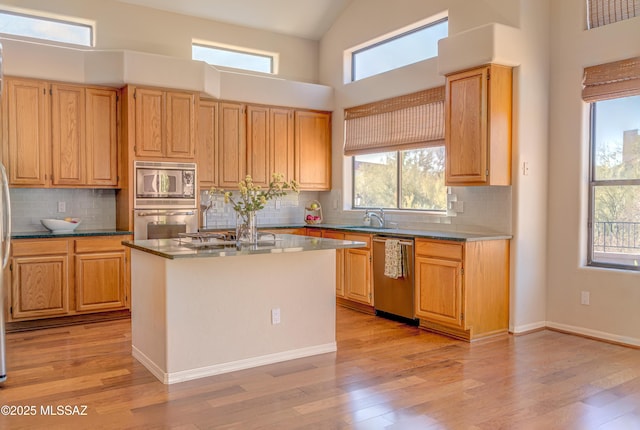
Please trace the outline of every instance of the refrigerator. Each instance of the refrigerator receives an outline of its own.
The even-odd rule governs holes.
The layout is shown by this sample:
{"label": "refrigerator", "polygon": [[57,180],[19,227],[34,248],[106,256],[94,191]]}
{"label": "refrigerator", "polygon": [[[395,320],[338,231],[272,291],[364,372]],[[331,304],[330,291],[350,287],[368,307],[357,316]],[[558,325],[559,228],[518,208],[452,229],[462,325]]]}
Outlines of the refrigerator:
{"label": "refrigerator", "polygon": [[[8,287],[4,283],[4,270],[8,261],[10,248],[11,228],[11,218],[10,199],[7,175],[4,165],[0,162],[0,238],[1,242],[0,253],[1,266],[0,275],[0,374],[0,383],[6,381],[6,357],[5,328],[5,306],[4,299],[6,294],[4,289]],[[0,110],[2,105],[1,99],[3,83],[2,52],[2,47],[0,43]]]}

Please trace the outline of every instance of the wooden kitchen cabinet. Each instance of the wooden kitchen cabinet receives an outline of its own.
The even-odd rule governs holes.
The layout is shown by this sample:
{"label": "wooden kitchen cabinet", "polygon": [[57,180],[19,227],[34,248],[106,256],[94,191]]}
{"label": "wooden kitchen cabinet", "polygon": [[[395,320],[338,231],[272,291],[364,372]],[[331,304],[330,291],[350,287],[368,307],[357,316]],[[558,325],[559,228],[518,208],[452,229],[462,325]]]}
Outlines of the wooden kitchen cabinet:
{"label": "wooden kitchen cabinet", "polygon": [[117,90],[86,87],[71,85],[52,84],[51,88],[52,104],[52,174],[51,181],[53,186],[79,186],[114,187],[118,185],[117,156],[117,122]]}
{"label": "wooden kitchen cabinet", "polygon": [[9,267],[10,291],[9,304],[9,321],[22,321],[124,309],[130,307],[128,301],[130,286],[129,250],[120,243],[124,240],[131,240],[131,235],[115,236],[48,239],[19,239],[12,242],[11,262]]}
{"label": "wooden kitchen cabinet", "polygon": [[69,269],[68,246],[67,240],[31,240],[27,241],[14,241],[12,245],[12,255],[10,267],[11,277],[11,299],[10,318],[15,319],[31,319],[63,315],[67,314],[69,310]]}
{"label": "wooden kitchen cabinet", "polygon": [[217,182],[219,187],[225,189],[236,189],[239,182],[245,178],[246,174],[246,105],[239,103],[219,102],[219,130],[217,162],[218,178]]}
{"label": "wooden kitchen cabinet", "polygon": [[117,144],[118,140],[117,100],[118,90],[114,89],[55,83],[25,79],[7,78],[7,99],[8,121],[4,125],[8,131],[8,167],[11,186],[23,187],[71,187],[112,188],[118,186]]}
{"label": "wooden kitchen cabinet", "polygon": [[199,99],[197,131],[196,152],[198,171],[198,180],[201,188],[209,188],[217,185],[217,165],[218,125],[218,102],[213,100],[203,99]]}
{"label": "wooden kitchen cabinet", "polygon": [[343,240],[359,241],[367,243],[367,246],[362,248],[351,248],[345,250],[344,277],[344,284],[345,298],[357,302],[373,307],[372,265],[371,235],[346,233]]}
{"label": "wooden kitchen cabinet", "polygon": [[436,240],[416,239],[415,272],[415,295],[416,317],[420,319],[420,326],[426,329],[469,341],[508,332],[509,278],[509,240],[497,240],[458,242]]}
{"label": "wooden kitchen cabinet", "polygon": [[479,68],[447,75],[446,79],[445,122],[445,137],[446,159],[445,175],[446,185],[511,185],[511,134],[512,112],[512,71],[510,67],[490,64]]}
{"label": "wooden kitchen cabinet", "polygon": [[195,152],[195,94],[190,92],[164,90],[138,87],[134,89],[135,109],[135,140],[134,151],[136,156],[140,158],[155,158],[189,160],[194,158]]}
{"label": "wooden kitchen cabinet", "polygon": [[[346,296],[345,293],[345,249],[336,249],[336,297],[344,298]],[[324,230],[322,233],[323,237],[331,239],[344,240],[345,236],[343,232],[334,231],[330,230]]]}
{"label": "wooden kitchen cabinet", "polygon": [[85,121],[86,127],[85,131],[86,145],[85,154],[86,178],[85,183],[90,186],[101,187],[118,187],[118,125],[119,121],[118,108],[119,91],[114,89],[87,87],[85,91]]}
{"label": "wooden kitchen cabinet", "polygon": [[28,79],[6,78],[5,106],[7,114],[3,116],[3,128],[7,130],[8,142],[8,162],[8,171],[10,186],[28,186],[45,187],[48,183],[50,173],[48,167],[51,148],[51,106],[48,82]]}
{"label": "wooden kitchen cabinet", "polygon": [[247,174],[251,175],[255,184],[268,187],[273,173],[281,173],[286,181],[293,179],[294,165],[294,141],[293,137],[294,127],[294,111],[291,109],[249,105],[247,109],[247,147],[246,151],[247,161]]}
{"label": "wooden kitchen cabinet", "polygon": [[296,110],[294,124],[294,140],[295,144],[294,159],[295,171],[294,175],[302,190],[331,190],[331,113],[321,112]]}

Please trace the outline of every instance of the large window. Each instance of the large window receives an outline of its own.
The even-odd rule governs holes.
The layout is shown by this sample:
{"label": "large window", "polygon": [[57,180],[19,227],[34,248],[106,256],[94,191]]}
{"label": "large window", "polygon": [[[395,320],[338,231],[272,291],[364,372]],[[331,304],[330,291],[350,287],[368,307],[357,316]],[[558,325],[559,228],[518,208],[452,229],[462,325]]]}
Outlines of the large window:
{"label": "large window", "polygon": [[93,46],[93,28],[91,25],[75,22],[52,19],[43,17],[20,14],[4,11],[0,11],[0,33],[69,44],[88,46]]}
{"label": "large window", "polygon": [[591,107],[591,162],[590,195],[590,233],[591,237],[589,250],[590,264],[595,265],[640,269],[640,96],[630,96],[592,102]]}
{"label": "large window", "polygon": [[275,68],[274,55],[260,53],[256,53],[223,47],[199,44],[194,43],[192,46],[192,58],[195,60],[200,60],[212,65],[259,72],[273,74],[275,73]]}
{"label": "large window", "polygon": [[434,211],[446,211],[446,189],[444,181],[444,146],[434,146],[429,148],[360,155],[353,156],[353,208],[380,208]]}
{"label": "large window", "polygon": [[424,26],[390,37],[353,51],[351,55],[351,81],[355,81],[415,63],[429,58],[436,57],[438,53],[438,40],[448,36],[448,20],[445,18]]}

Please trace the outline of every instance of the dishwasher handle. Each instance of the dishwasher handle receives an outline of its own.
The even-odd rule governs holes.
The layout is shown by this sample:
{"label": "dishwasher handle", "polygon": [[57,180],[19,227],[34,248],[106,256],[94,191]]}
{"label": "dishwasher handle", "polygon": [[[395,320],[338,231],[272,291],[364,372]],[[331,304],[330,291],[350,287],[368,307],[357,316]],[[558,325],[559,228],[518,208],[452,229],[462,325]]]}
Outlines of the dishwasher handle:
{"label": "dishwasher handle", "polygon": [[[407,241],[399,240],[399,244],[403,246],[413,246],[415,242],[411,241]],[[385,243],[387,239],[381,239],[375,238],[374,237],[373,242],[381,243]]]}

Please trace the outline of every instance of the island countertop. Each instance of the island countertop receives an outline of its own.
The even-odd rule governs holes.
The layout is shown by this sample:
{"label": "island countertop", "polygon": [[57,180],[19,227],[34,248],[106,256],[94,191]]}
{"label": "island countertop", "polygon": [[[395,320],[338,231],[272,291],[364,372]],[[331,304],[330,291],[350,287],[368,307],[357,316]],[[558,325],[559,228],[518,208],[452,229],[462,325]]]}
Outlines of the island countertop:
{"label": "island countertop", "polygon": [[272,254],[337,249],[366,247],[365,242],[331,239],[285,234],[277,234],[274,239],[270,238],[260,241],[256,244],[241,244],[231,243],[199,245],[184,239],[159,239],[124,241],[122,242],[125,246],[169,259],[187,258],[243,256],[257,254]]}

